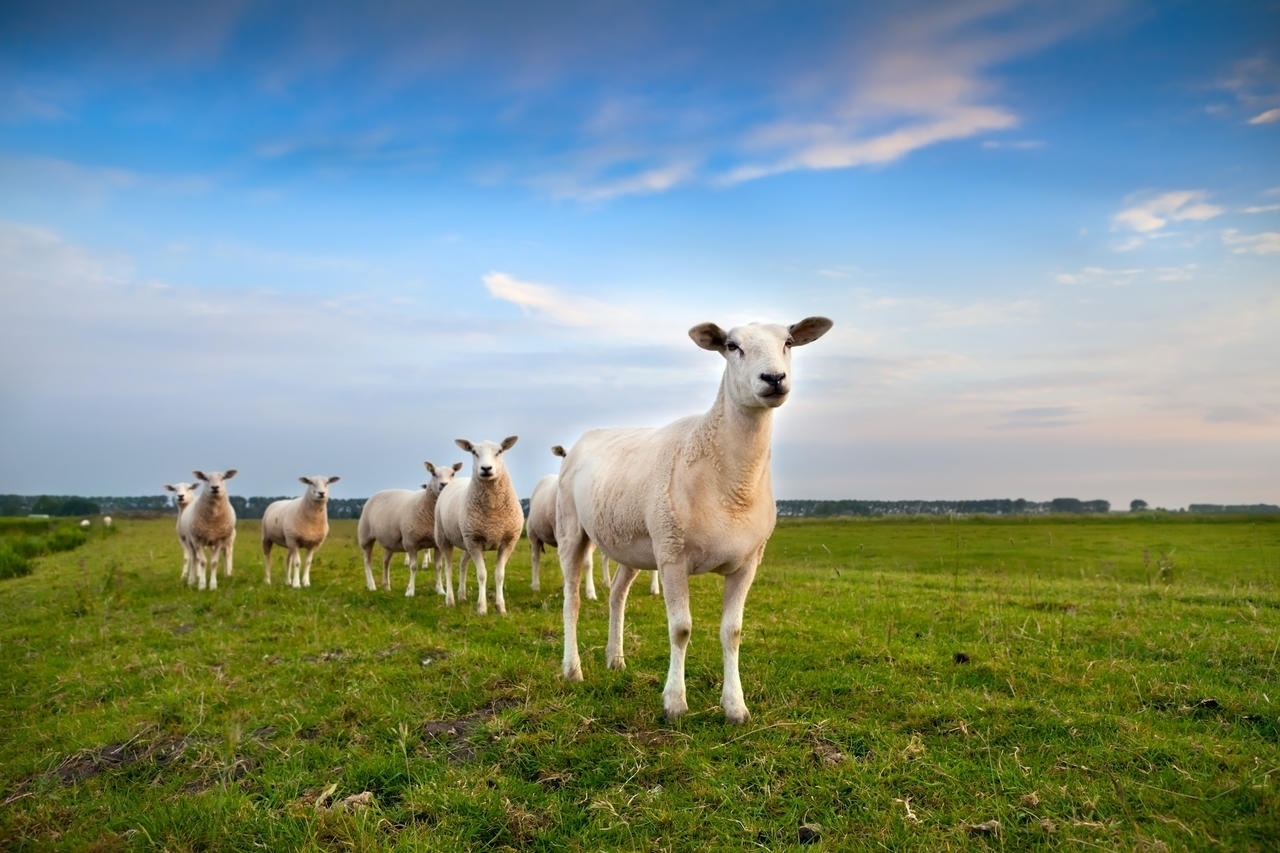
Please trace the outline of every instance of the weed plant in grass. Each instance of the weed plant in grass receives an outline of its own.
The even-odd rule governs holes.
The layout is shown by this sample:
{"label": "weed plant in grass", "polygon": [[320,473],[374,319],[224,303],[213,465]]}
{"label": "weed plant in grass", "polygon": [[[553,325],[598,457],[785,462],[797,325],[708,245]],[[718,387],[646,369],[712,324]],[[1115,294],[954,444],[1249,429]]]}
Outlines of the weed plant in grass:
{"label": "weed plant in grass", "polygon": [[1280,523],[1266,519],[1135,518],[782,521],[748,600],[741,670],[753,719],[728,727],[720,710],[719,579],[698,577],[691,585],[695,630],[688,663],[690,715],[673,724],[660,717],[668,650],[663,603],[636,589],[628,614],[628,670],[606,669],[607,603],[585,601],[580,626],[586,682],[560,681],[561,598],[554,581],[532,594],[525,547],[510,565],[507,617],[444,606],[438,597],[366,592],[353,522],[335,522],[305,591],[263,585],[256,524],[241,522],[235,575],[210,594],[186,588],[171,520],[118,522],[119,535],[92,540],[78,551],[39,557],[32,575],[0,582],[0,680],[5,736],[0,742],[0,837],[14,850],[728,850],[973,849],[1268,850],[1280,848],[1280,694]]}

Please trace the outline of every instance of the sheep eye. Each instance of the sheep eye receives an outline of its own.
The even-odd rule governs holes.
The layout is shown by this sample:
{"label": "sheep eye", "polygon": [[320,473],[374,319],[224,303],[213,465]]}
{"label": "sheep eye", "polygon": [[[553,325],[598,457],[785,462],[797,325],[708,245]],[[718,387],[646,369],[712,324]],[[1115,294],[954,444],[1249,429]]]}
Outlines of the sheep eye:
{"label": "sheep eye", "polygon": [[790,349],[793,345],[793,338],[789,337],[785,342],[784,347],[786,349]]}
{"label": "sheep eye", "polygon": [[734,352],[741,352],[740,347],[734,342],[728,341],[725,346],[727,351]]}

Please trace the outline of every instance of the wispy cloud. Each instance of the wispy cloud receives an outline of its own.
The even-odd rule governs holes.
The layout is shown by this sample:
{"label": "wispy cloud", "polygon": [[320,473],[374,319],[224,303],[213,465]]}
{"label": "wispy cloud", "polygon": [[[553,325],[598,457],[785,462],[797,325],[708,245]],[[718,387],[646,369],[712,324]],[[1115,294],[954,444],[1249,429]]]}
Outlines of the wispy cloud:
{"label": "wispy cloud", "polygon": [[1272,108],[1261,113],[1249,119],[1248,123],[1252,125],[1269,124],[1280,121],[1280,108]]}
{"label": "wispy cloud", "polygon": [[1196,263],[1177,267],[1137,268],[1113,269],[1095,266],[1088,266],[1071,273],[1059,273],[1054,278],[1059,284],[1100,287],[1124,287],[1140,282],[1160,282],[1164,283],[1194,280],[1198,269]]}
{"label": "wispy cloud", "polygon": [[1113,217],[1113,230],[1131,230],[1149,236],[1165,227],[1169,222],[1192,221],[1204,221],[1222,214],[1224,209],[1207,201],[1208,193],[1202,190],[1182,190],[1168,192],[1133,203]]}
{"label": "wispy cloud", "polygon": [[1235,254],[1256,254],[1260,255],[1280,252],[1280,232],[1264,232],[1257,234],[1241,234],[1237,229],[1227,229],[1221,233],[1222,242],[1231,248]]}

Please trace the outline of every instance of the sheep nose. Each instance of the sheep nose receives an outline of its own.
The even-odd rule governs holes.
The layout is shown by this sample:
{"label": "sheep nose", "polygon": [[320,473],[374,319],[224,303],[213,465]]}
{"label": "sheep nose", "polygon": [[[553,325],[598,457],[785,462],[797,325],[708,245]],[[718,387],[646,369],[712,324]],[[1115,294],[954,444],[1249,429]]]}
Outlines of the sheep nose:
{"label": "sheep nose", "polygon": [[760,379],[774,387],[779,387],[786,377],[786,373],[760,373]]}
{"label": "sheep nose", "polygon": [[481,476],[486,477],[491,475],[493,470],[492,466],[481,466],[480,470]]}

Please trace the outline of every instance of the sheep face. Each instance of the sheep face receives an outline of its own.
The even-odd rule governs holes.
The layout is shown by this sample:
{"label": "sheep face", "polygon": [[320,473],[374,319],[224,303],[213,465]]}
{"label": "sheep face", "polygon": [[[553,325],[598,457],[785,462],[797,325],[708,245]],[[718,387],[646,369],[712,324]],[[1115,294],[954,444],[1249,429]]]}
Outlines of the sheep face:
{"label": "sheep face", "polygon": [[339,476],[324,477],[318,476],[299,476],[300,482],[307,486],[307,498],[312,501],[319,502],[326,502],[328,498],[328,485],[341,480]]}
{"label": "sheep face", "polygon": [[424,462],[425,469],[431,474],[430,482],[422,484],[422,488],[433,491],[439,495],[449,483],[453,481],[454,477],[463,468],[463,462],[458,462],[451,466],[436,466],[429,462]]}
{"label": "sheep face", "polygon": [[204,472],[199,470],[193,471],[193,475],[199,480],[204,481],[207,485],[206,493],[215,498],[222,496],[226,492],[225,480],[232,478],[237,473],[237,469],[229,469],[225,472]]}
{"label": "sheep face", "polygon": [[196,490],[200,487],[201,483],[177,483],[175,484],[165,484],[164,488],[174,494],[174,502],[180,512],[186,508],[196,497]]}
{"label": "sheep face", "polygon": [[505,472],[505,464],[502,459],[502,454],[516,444],[518,436],[509,436],[500,444],[490,441],[483,441],[476,443],[463,439],[456,439],[456,445],[473,455],[473,477],[478,480],[485,481],[497,479]]}
{"label": "sheep face", "polygon": [[791,387],[790,365],[792,347],[806,344],[818,339],[833,325],[831,320],[821,317],[810,317],[788,327],[776,324],[753,324],[736,327],[726,332],[714,323],[704,323],[690,329],[689,335],[700,347],[721,353],[726,360],[725,390],[734,402],[746,408],[775,408],[785,402]]}

